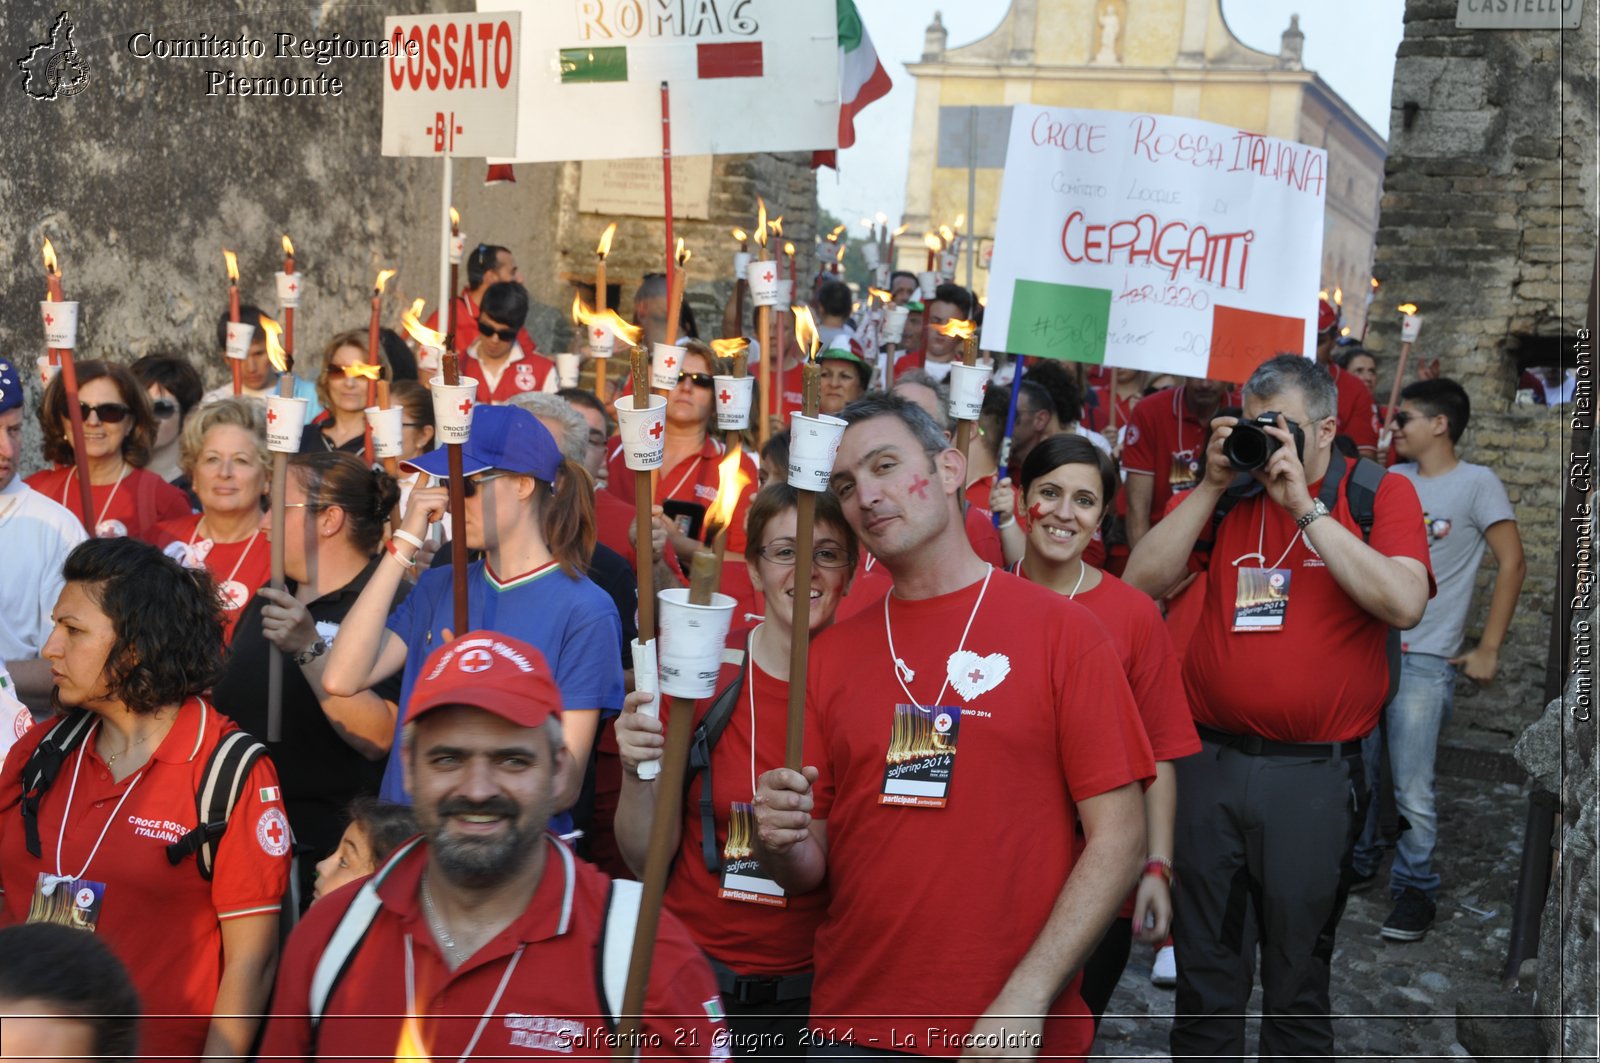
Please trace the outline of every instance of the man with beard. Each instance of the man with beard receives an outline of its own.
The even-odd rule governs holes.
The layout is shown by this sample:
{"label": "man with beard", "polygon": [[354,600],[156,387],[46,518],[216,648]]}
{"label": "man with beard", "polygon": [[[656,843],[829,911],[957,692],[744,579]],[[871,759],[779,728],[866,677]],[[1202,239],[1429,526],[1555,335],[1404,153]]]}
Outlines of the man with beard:
{"label": "man with beard", "polygon": [[[543,829],[557,805],[566,751],[561,735],[561,696],[543,656],[530,645],[493,632],[477,630],[447,643],[429,657],[408,706],[403,762],[422,835],[400,848],[372,877],[346,885],[313,908],[288,941],[260,1057],[264,1060],[357,1057],[424,1053],[443,1060],[543,1053],[609,1055],[620,999],[609,999],[625,972],[637,902]],[[658,931],[639,1044],[649,1054],[726,1058],[717,986],[705,960],[674,916],[663,912]]]}

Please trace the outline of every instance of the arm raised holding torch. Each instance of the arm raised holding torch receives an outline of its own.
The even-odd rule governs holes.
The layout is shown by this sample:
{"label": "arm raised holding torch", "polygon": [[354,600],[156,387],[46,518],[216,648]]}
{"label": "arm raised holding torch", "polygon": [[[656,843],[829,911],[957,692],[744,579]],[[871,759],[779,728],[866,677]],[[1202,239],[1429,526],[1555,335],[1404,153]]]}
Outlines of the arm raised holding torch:
{"label": "arm raised holding torch", "polygon": [[95,513],[85,440],[83,415],[79,404],[77,376],[73,355],[76,338],[78,303],[64,301],[60,269],[51,243],[47,238],[43,244],[43,258],[47,280],[47,300],[41,306],[48,350],[48,366],[60,369],[65,396],[84,526],[90,536],[95,536]]}

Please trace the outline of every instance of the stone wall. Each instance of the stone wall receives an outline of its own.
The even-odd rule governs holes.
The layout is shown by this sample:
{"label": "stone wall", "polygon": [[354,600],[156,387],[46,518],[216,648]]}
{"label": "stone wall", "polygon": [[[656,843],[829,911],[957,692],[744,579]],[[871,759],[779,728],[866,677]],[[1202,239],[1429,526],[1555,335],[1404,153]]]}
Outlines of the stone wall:
{"label": "stone wall", "polygon": [[[1595,0],[1584,0],[1583,29],[1575,31],[1457,30],[1455,0],[1408,0],[1397,62],[1375,273],[1382,283],[1367,344],[1380,353],[1379,402],[1386,403],[1399,345],[1397,303],[1418,303],[1425,320],[1414,357],[1441,359],[1443,374],[1462,382],[1473,399],[1473,423],[1463,441],[1463,458],[1496,468],[1515,506],[1528,560],[1528,575],[1501,660],[1501,678],[1488,690],[1458,684],[1456,717],[1444,741],[1504,748],[1539,713],[1558,560],[1562,474],[1570,410],[1514,405],[1517,352],[1575,334],[1583,322],[1596,237]],[[1479,594],[1468,630],[1469,641],[1480,633],[1489,596]],[[1487,586],[1493,562],[1487,559],[1479,585]]]}

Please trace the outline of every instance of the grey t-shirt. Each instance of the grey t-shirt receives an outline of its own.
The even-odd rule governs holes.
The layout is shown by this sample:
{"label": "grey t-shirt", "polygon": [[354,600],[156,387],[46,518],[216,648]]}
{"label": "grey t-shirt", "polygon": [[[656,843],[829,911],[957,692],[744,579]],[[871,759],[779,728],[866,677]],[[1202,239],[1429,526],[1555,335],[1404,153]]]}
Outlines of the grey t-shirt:
{"label": "grey t-shirt", "polygon": [[1451,657],[1459,652],[1477,574],[1486,545],[1485,532],[1493,524],[1516,517],[1502,485],[1490,467],[1462,462],[1443,476],[1421,477],[1415,463],[1403,463],[1390,470],[1411,480],[1421,501],[1428,536],[1431,564],[1438,592],[1428,605],[1419,626],[1400,635],[1407,651]]}

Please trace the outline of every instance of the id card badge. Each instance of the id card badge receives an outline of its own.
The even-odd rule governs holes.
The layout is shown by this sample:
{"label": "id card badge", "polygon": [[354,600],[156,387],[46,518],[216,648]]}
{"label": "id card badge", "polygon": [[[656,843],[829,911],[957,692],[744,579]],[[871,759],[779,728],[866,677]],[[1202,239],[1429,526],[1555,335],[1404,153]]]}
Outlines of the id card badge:
{"label": "id card badge", "polygon": [[105,883],[81,879],[61,879],[40,871],[26,921],[30,923],[49,923],[92,932],[96,931],[105,892]]}
{"label": "id card badge", "polygon": [[1192,449],[1172,453],[1169,471],[1169,488],[1175,493],[1188,490],[1196,486],[1200,480],[1200,464]]}
{"label": "id card badge", "polygon": [[1237,569],[1238,578],[1234,619],[1232,628],[1233,632],[1278,631],[1283,629],[1289,598],[1291,571],[1287,569],[1242,568]]}
{"label": "id card badge", "polygon": [[953,775],[961,708],[957,706],[921,706],[901,704],[895,706],[883,785],[878,803],[916,807],[945,808]]}
{"label": "id card badge", "polygon": [[752,804],[733,801],[727,841],[723,849],[721,883],[718,894],[720,899],[780,908],[787,908],[787,898],[784,890],[765,871],[754,855],[755,824]]}

